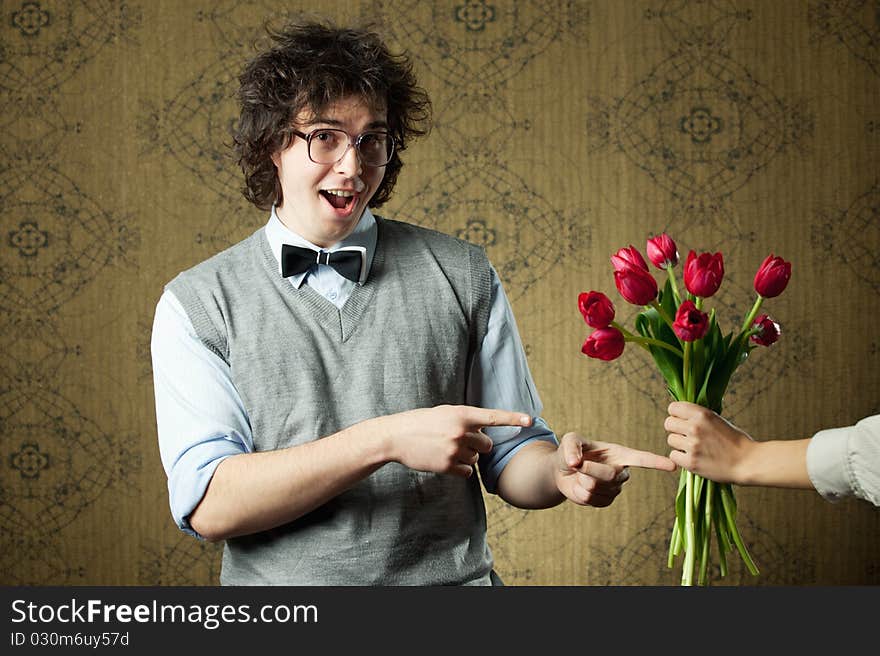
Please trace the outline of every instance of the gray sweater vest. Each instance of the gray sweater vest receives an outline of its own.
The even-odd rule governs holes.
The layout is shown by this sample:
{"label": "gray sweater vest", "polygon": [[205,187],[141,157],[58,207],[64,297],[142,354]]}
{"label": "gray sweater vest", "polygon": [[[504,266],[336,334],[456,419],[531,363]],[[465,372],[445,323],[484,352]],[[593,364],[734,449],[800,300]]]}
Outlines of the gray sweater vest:
{"label": "gray sweater vest", "polygon": [[[240,243],[176,277],[168,286],[184,307],[203,343],[227,362],[250,421],[256,451],[270,451],[319,439],[366,419],[422,407],[463,403],[473,355],[486,332],[491,284],[489,263],[482,249],[434,231],[377,217],[378,241],[368,280],[355,289],[341,311],[304,283],[298,290],[281,277],[262,228]],[[485,508],[478,479],[414,471],[398,463],[389,463],[327,503],[293,522],[263,532],[226,541],[220,581],[225,585],[406,585],[489,584],[492,559],[486,540]]]}

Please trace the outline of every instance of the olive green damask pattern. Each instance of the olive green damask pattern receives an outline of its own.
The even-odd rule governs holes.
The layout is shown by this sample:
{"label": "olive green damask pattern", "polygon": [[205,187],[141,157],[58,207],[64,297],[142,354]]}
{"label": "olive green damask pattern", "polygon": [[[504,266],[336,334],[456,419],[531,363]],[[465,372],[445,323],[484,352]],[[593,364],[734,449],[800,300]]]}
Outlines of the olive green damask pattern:
{"label": "olive green damask pattern", "polygon": [[[407,50],[434,103],[434,131],[406,151],[403,175],[385,214],[440,230],[484,246],[506,287],[550,427],[665,453],[663,386],[649,359],[634,351],[609,364],[579,355],[587,331],[575,307],[579,291],[613,291],[609,255],[666,229],[684,249],[723,251],[728,274],[715,303],[720,320],[731,326],[751,301],[751,275],[771,250],[795,263],[792,284],[771,306],[784,338],[741,369],[725,402],[726,414],[761,438],[803,436],[880,411],[880,352],[872,320],[880,311],[880,195],[877,174],[880,157],[880,11],[873,0],[548,0],[363,0],[321,3],[321,14],[340,21],[371,21],[396,49]],[[316,3],[266,0],[0,0],[0,371],[0,563],[4,584],[214,585],[219,571],[219,547],[185,536],[172,523],[156,441],[149,345],[153,312],[164,283],[181,270],[238,241],[266,219],[242,200],[240,177],[229,151],[236,77],[265,24],[316,11]],[[677,584],[665,560],[677,476],[638,470],[610,509],[584,509],[568,504],[546,511],[520,511],[487,494],[490,542],[506,584],[616,585]],[[880,516],[865,503],[828,504],[809,491],[740,489],[740,526],[762,573],[756,580],[734,562],[726,583],[756,585],[880,584]],[[630,321],[635,310],[614,294],[620,320]]]}
{"label": "olive green damask pattern", "polygon": [[[3,376],[0,391],[0,424],[2,428],[2,493],[0,499],[4,570],[6,583],[77,584],[92,581],[88,563],[113,537],[86,528],[97,511],[110,517],[136,492],[143,456],[150,457],[139,444],[142,429],[117,412],[116,385],[105,385],[85,371],[106,356],[87,332],[87,325],[112,321],[114,313],[99,298],[82,301],[108,278],[138,267],[140,229],[129,209],[112,203],[106,189],[96,188],[91,177],[99,173],[82,164],[90,148],[101,148],[84,137],[83,124],[96,120],[84,106],[78,81],[108,50],[137,47],[132,38],[141,24],[137,10],[119,1],[68,3],[4,3],[0,34],[2,49],[0,80],[3,108],[0,202],[4,238],[0,255],[0,307],[2,311]],[[90,557],[82,548],[84,538],[97,543]],[[91,319],[100,310],[106,315]]]}

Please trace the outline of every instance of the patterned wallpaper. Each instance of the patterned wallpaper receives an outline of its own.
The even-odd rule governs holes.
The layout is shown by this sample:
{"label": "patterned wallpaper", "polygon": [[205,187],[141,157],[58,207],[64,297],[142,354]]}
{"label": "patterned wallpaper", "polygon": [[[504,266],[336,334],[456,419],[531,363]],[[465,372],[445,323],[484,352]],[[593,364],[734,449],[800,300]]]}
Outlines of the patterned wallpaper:
{"label": "patterned wallpaper", "polygon": [[[337,19],[373,18],[394,46],[409,51],[436,107],[434,132],[407,151],[400,185],[383,214],[441,230],[485,246],[508,292],[550,427],[665,453],[663,387],[648,358],[634,351],[607,365],[579,355],[585,329],[575,306],[579,291],[613,288],[608,255],[666,229],[684,250],[723,250],[728,273],[715,305],[723,322],[736,322],[751,303],[751,276],[771,250],[794,262],[792,285],[770,307],[783,326],[784,338],[738,372],[724,407],[729,417],[760,439],[800,437],[880,411],[880,341],[873,323],[880,310],[880,4],[875,0],[365,0],[320,3],[320,10]],[[179,533],[171,520],[156,440],[149,345],[153,311],[164,284],[180,271],[247,235],[266,219],[239,197],[240,177],[228,150],[236,77],[265,21],[316,9],[319,3],[260,0],[1,0],[0,5],[0,370],[0,576],[6,585],[197,585],[217,583],[219,549]],[[509,585],[675,585],[678,574],[664,565],[677,475],[635,470],[621,497],[608,509],[517,510],[489,497],[490,539],[499,572]],[[762,574],[754,579],[735,561],[724,583],[753,585],[880,584],[880,515],[865,502],[827,503],[810,491],[738,488],[740,525]],[[632,321],[632,310],[617,302],[622,321]]]}

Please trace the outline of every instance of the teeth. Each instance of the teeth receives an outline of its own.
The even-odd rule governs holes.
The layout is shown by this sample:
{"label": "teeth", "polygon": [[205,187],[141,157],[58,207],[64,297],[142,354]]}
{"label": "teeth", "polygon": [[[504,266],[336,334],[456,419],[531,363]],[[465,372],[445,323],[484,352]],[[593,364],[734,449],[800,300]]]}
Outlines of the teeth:
{"label": "teeth", "polygon": [[354,192],[348,190],[328,189],[329,190],[324,190],[326,193],[341,197],[350,197],[354,195]]}

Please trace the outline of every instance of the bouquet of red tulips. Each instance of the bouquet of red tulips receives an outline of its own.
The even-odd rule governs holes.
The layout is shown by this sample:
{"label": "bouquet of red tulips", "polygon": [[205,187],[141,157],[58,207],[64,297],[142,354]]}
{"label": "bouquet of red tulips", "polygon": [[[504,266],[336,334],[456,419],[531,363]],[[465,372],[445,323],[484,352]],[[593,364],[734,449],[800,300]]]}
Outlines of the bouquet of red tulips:
{"label": "bouquet of red tulips", "polygon": [[[615,321],[614,305],[605,294],[595,291],[580,293],[578,300],[579,309],[587,324],[595,329],[587,338],[581,349],[586,356],[612,361],[621,355],[627,342],[635,343],[650,353],[667,383],[669,392],[675,400],[697,403],[720,414],[724,395],[733,373],[757,346],[770,346],[780,338],[780,325],[766,314],[758,314],[765,299],[779,296],[787,286],[791,273],[791,263],[771,254],[763,261],[754,278],[754,288],[758,296],[738,331],[723,334],[713,309],[705,311],[703,301],[717,293],[724,276],[723,256],[720,252],[696,254],[692,249],[686,258],[683,271],[685,294],[680,294],[673,271],[680,259],[675,242],[665,233],[647,240],[647,256],[657,269],[666,271],[667,278],[661,291],[641,254],[635,247],[621,248],[612,258],[615,286],[627,302],[642,307],[635,320],[635,334]],[[735,546],[749,571],[756,576],[758,572],[736,526],[736,502],[731,484],[719,484],[682,469],[675,504],[675,521],[673,525],[667,564],[671,568],[676,557],[684,551],[682,585],[693,585],[695,568],[700,586],[708,582],[711,537],[714,533],[717,541],[721,577],[727,574],[727,555]]]}

